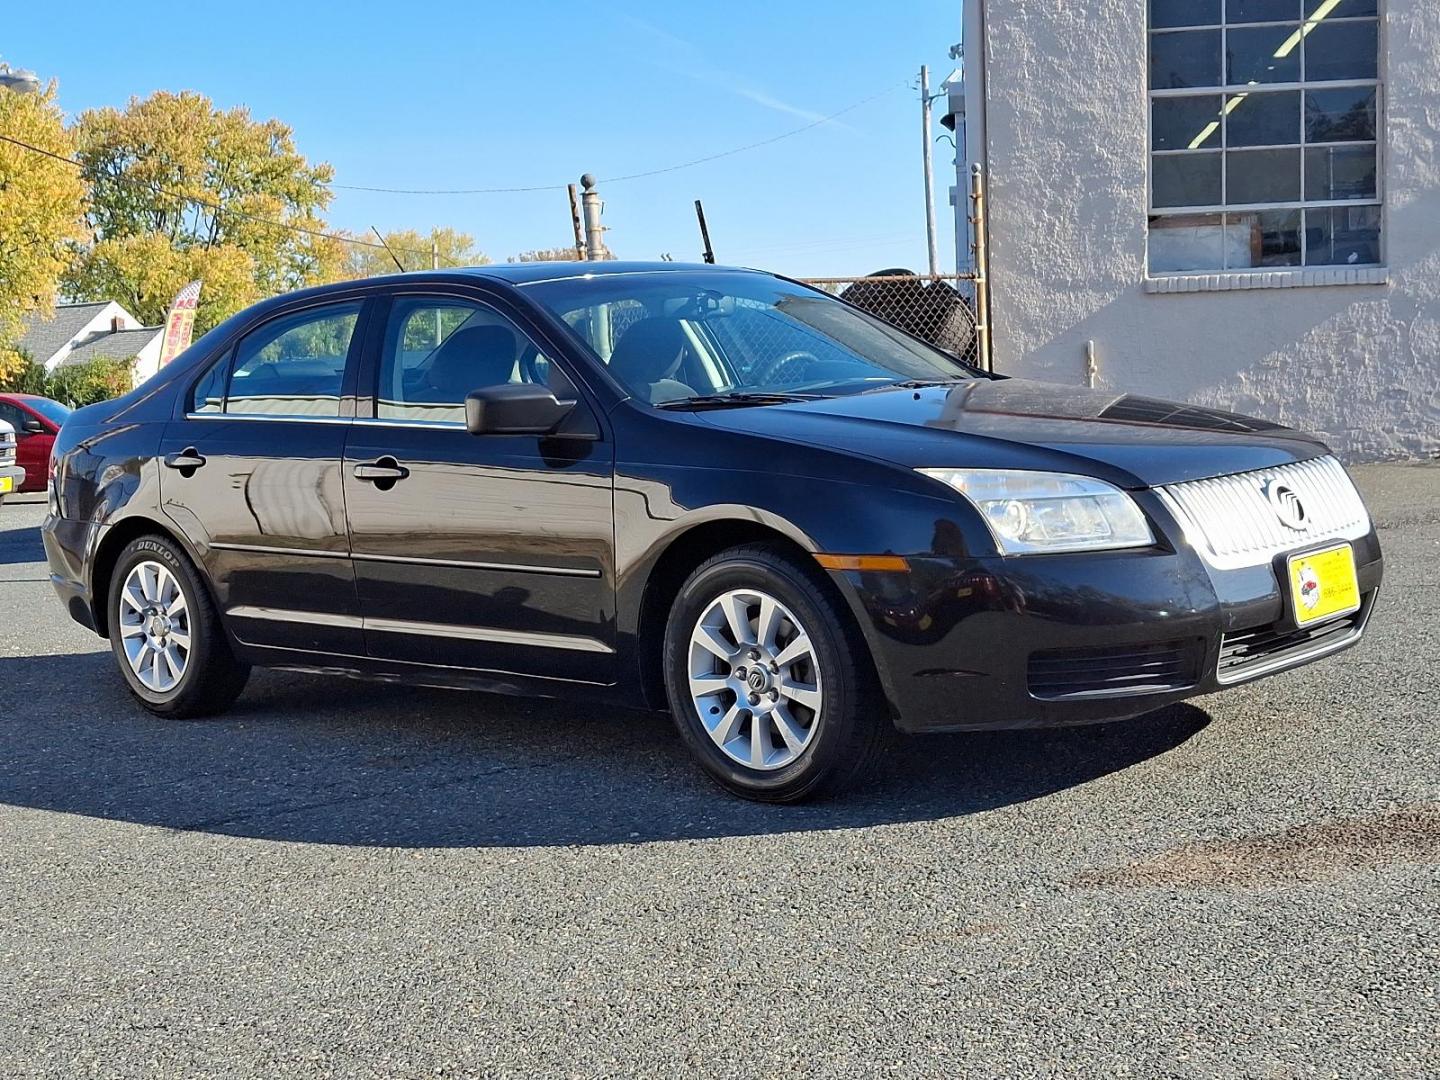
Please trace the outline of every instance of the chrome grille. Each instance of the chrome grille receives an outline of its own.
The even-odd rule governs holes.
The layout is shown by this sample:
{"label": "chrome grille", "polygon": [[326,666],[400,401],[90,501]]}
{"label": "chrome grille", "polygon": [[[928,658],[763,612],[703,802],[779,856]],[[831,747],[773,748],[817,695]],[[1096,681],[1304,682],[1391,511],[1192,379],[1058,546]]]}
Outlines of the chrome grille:
{"label": "chrome grille", "polygon": [[[1362,500],[1340,463],[1331,456],[1294,464],[1159,487],[1156,492],[1184,530],[1189,541],[1212,567],[1228,569],[1261,564],[1280,553],[1326,539],[1356,539],[1369,531],[1370,521]],[[1287,485],[1305,506],[1307,522],[1299,529],[1281,521],[1264,493],[1264,486],[1273,480]]]}
{"label": "chrome grille", "polygon": [[7,433],[0,435],[0,465],[13,464],[16,458],[16,437]]}

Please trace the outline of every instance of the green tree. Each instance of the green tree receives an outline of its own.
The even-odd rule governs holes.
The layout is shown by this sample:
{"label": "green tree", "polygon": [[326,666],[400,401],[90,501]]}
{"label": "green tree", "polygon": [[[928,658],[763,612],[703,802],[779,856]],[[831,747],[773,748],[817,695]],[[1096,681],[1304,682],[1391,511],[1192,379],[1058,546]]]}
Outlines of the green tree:
{"label": "green tree", "polygon": [[[0,374],[23,367],[24,361],[11,344],[20,333],[22,316],[33,311],[48,313],[53,307],[58,283],[78,244],[87,236],[83,214],[85,187],[73,166],[9,142],[0,142]],[[0,133],[65,158],[73,152],[72,140],[65,130],[52,83],[42,94],[23,94],[0,88]]]}
{"label": "green tree", "polygon": [[47,396],[49,387],[47,373],[42,365],[33,360],[24,349],[16,350],[16,361],[0,372],[0,392],[28,394]]}
{"label": "green tree", "polygon": [[[246,109],[217,110],[208,98],[193,92],[158,92],[145,99],[132,99],[125,109],[104,108],[83,113],[72,128],[84,179],[89,186],[88,219],[99,240],[76,261],[65,283],[77,297],[126,301],[147,322],[158,320],[175,291],[193,276],[204,282],[197,328],[202,330],[258,297],[333,279],[341,274],[345,244],[310,234],[326,230],[322,214],[330,200],[331,166],[309,163],[295,148],[292,130],[278,120],[254,121]],[[237,280],[243,265],[249,285]]]}
{"label": "green tree", "polygon": [[[491,261],[476,247],[473,236],[448,227],[435,226],[427,235],[414,230],[399,230],[383,233],[385,242],[406,271],[430,268],[432,264],[431,251],[434,243],[440,267],[484,265]],[[342,277],[356,279],[398,272],[390,253],[381,248],[349,245]],[[375,238],[371,235],[356,237],[373,243]]]}
{"label": "green tree", "polygon": [[45,396],[78,407],[119,396],[129,391],[133,384],[133,359],[116,359],[100,357],[74,364],[64,365],[49,373],[40,365],[27,357],[18,369],[0,375],[0,392],[35,394]]}
{"label": "green tree", "polygon": [[46,395],[77,408],[123,395],[133,388],[133,360],[97,357],[84,362],[58,367],[47,379]]}

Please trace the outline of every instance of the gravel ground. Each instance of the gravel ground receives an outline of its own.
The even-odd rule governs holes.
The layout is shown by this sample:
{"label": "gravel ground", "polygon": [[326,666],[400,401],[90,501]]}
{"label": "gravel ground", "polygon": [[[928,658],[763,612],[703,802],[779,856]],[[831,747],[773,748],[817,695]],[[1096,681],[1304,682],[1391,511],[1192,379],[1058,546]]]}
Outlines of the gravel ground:
{"label": "gravel ground", "polygon": [[44,506],[12,498],[0,511],[0,1069],[3,1077],[500,1076],[1440,1076],[1440,646],[1440,466],[1360,468],[1387,553],[1386,589],[1366,643],[1337,659],[1129,722],[1081,730],[919,738],[899,745],[869,789],[828,804],[783,809],[738,803],[710,787],[690,765],[664,718],[260,672],[234,711],[220,720],[166,725],[129,703],[103,643],[67,620],[46,582],[37,530]]}

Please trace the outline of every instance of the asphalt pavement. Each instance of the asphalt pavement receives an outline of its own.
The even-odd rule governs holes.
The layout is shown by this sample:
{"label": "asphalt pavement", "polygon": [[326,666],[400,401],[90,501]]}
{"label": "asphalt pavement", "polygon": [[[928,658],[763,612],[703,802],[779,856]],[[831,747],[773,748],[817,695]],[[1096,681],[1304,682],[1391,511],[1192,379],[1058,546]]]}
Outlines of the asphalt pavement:
{"label": "asphalt pavement", "polygon": [[665,717],[259,671],[232,713],[210,721],[160,722],[129,701],[104,642],[69,621],[49,587],[37,530],[44,504],[12,497],[0,509],[0,1077],[1182,1076],[1187,1077],[1440,1077],[1440,465],[1358,468],[1386,552],[1386,584],[1366,641],[1320,664],[1127,722],[1093,728],[901,740],[866,789],[819,805],[764,808],[724,796],[691,765]]}

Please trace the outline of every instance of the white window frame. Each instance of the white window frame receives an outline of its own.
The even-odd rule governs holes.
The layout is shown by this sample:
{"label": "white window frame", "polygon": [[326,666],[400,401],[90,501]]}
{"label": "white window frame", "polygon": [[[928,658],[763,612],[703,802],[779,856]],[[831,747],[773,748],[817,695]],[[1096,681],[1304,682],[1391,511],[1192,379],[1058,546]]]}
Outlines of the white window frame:
{"label": "white window frame", "polygon": [[[1149,54],[1152,38],[1166,34],[1208,30],[1220,31],[1221,78],[1225,78],[1228,30],[1294,27],[1297,20],[1228,23],[1228,0],[1220,0],[1220,22],[1178,27],[1151,28],[1147,3],[1145,44],[1146,118],[1146,266],[1147,292],[1191,291],[1194,281],[1172,280],[1209,278],[1206,288],[1251,288],[1263,277],[1269,285],[1375,283],[1387,281],[1386,262],[1388,223],[1385,207],[1385,1],[1379,0],[1376,15],[1300,20],[1300,26],[1375,23],[1377,34],[1377,69],[1375,79],[1309,81],[1305,79],[1306,50],[1301,46],[1299,81],[1150,89]],[[1300,211],[1300,265],[1150,271],[1151,218]],[[1304,141],[1304,92],[1374,87],[1375,93],[1376,192],[1372,198],[1309,200],[1304,197],[1305,150],[1311,145]],[[1246,146],[1242,150],[1295,149],[1300,153],[1301,199],[1280,202],[1228,204],[1228,104],[1237,94],[1299,91],[1302,105],[1297,142]],[[1376,207],[1379,211],[1379,263],[1307,265],[1308,241],[1304,211],[1332,208]],[[1153,149],[1153,103],[1158,100],[1206,95],[1221,97],[1223,116],[1219,128],[1220,142],[1213,147]],[[1215,204],[1155,207],[1152,163],[1156,157],[1198,155],[1219,153],[1221,165],[1221,203]],[[1339,148],[1372,145],[1368,139],[1316,144]]]}

